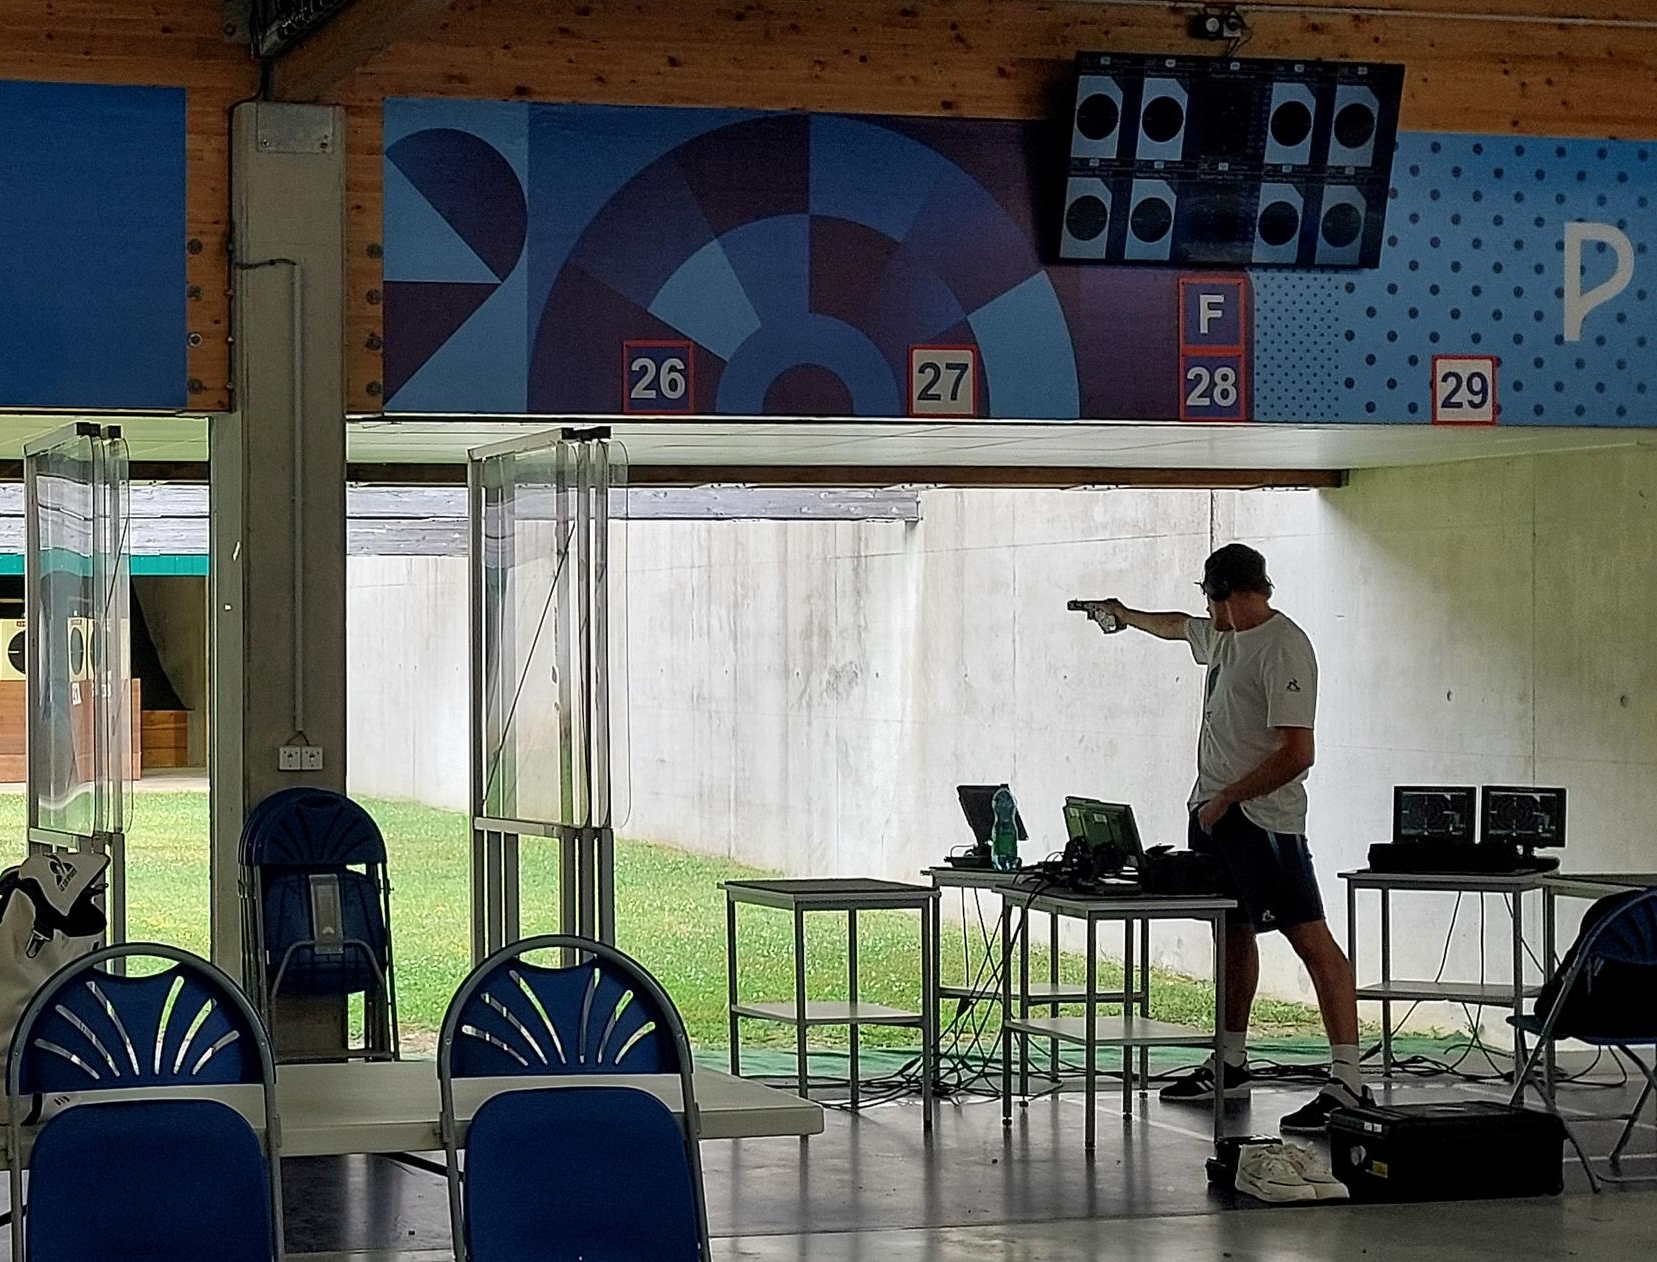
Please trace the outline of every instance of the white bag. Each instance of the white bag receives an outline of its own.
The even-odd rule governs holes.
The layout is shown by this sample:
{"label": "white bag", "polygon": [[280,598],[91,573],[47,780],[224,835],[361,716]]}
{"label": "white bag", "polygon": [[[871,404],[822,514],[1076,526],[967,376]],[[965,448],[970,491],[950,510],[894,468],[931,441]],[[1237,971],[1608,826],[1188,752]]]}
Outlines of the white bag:
{"label": "white bag", "polygon": [[109,863],[109,855],[90,852],[57,851],[32,855],[21,864],[0,873],[0,1067],[5,1065],[17,1022],[36,990],[63,966],[95,949],[107,926],[104,912],[94,904],[100,880]]}

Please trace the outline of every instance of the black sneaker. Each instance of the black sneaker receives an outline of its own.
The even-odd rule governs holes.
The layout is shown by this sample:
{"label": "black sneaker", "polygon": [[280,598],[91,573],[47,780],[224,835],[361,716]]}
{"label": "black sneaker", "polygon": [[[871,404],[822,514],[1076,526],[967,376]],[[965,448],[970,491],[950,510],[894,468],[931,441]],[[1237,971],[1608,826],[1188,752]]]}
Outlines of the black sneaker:
{"label": "black sneaker", "polygon": [[1368,1087],[1362,1088],[1361,1094],[1355,1093],[1337,1079],[1331,1078],[1313,1099],[1301,1108],[1280,1120],[1280,1129],[1283,1134],[1322,1135],[1327,1132],[1330,1117],[1336,1110],[1375,1104],[1374,1098]]}
{"label": "black sneaker", "polygon": [[[1206,1063],[1192,1070],[1187,1076],[1163,1088],[1159,1093],[1159,1098],[1167,1103],[1213,1104],[1215,1089],[1215,1077],[1211,1063]],[[1252,1075],[1245,1065],[1226,1064],[1224,1070],[1224,1099],[1229,1100],[1246,1100],[1250,1096]]]}

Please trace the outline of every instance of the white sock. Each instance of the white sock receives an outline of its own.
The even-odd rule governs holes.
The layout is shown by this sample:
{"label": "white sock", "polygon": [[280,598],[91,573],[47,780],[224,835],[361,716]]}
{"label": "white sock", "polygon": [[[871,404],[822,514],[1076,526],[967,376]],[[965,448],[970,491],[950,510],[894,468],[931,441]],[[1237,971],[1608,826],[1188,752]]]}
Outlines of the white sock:
{"label": "white sock", "polygon": [[1240,1068],[1245,1066],[1247,1061],[1246,1047],[1247,1031],[1227,1031],[1221,1033],[1221,1046],[1224,1063],[1228,1066]]}
{"label": "white sock", "polygon": [[1363,1086],[1360,1065],[1360,1051],[1357,1044],[1350,1045],[1331,1045],[1331,1075],[1355,1095],[1362,1097]]}

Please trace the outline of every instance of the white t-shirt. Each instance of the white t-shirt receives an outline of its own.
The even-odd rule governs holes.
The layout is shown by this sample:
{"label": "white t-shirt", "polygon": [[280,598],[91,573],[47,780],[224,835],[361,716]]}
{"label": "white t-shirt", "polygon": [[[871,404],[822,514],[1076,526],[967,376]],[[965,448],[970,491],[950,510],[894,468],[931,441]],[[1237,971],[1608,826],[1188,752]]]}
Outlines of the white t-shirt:
{"label": "white t-shirt", "polygon": [[[1281,747],[1280,728],[1313,728],[1316,704],[1317,664],[1312,644],[1302,629],[1280,611],[1258,626],[1245,631],[1216,631],[1210,618],[1189,618],[1185,635],[1197,663],[1207,665],[1203,719],[1198,749],[1198,776],[1189,804],[1192,810],[1259,766]],[[1277,790],[1240,804],[1245,817],[1266,831],[1294,834],[1305,833],[1307,799],[1303,773]]]}

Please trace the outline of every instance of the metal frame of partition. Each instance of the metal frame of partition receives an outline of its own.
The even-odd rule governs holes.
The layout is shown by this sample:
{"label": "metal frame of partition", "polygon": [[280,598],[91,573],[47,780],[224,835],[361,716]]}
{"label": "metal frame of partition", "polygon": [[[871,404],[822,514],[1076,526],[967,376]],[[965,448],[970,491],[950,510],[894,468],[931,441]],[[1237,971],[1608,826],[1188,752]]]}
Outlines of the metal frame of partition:
{"label": "metal frame of partition", "polygon": [[[131,752],[131,697],[129,648],[128,455],[120,426],[81,422],[30,441],[24,448],[25,514],[25,613],[29,623],[26,647],[28,749],[27,772],[28,841],[31,850],[88,849],[109,855],[108,887],[102,901],[108,918],[107,944],[126,941],[125,815]],[[73,722],[68,713],[55,714],[49,693],[54,656],[43,649],[59,611],[46,596],[47,572],[42,551],[50,542],[42,528],[43,513],[52,511],[40,494],[43,478],[62,479],[42,466],[56,455],[86,466],[88,603],[81,620],[83,650],[87,656],[85,679],[69,678],[71,694],[84,682],[90,707],[89,744],[91,813],[86,828],[66,828],[42,818],[43,762],[50,757],[56,724]],[[68,745],[72,760],[78,756],[72,725]],[[84,451],[64,451],[84,443]]]}
{"label": "metal frame of partition", "polygon": [[[520,845],[526,837],[559,844],[559,933],[613,944],[615,939],[614,854],[614,784],[611,768],[610,496],[616,474],[626,463],[613,459],[609,429],[601,428],[549,432],[471,451],[468,470],[473,961],[478,963],[521,938]],[[521,818],[516,791],[515,737],[516,701],[524,686],[516,644],[515,609],[502,574],[518,561],[512,529],[521,498],[511,473],[515,459],[549,457],[557,558],[550,592],[524,670],[537,669],[533,656],[548,615],[552,618],[558,711],[558,803],[550,818]],[[506,781],[515,784],[508,803],[501,787]]]}

